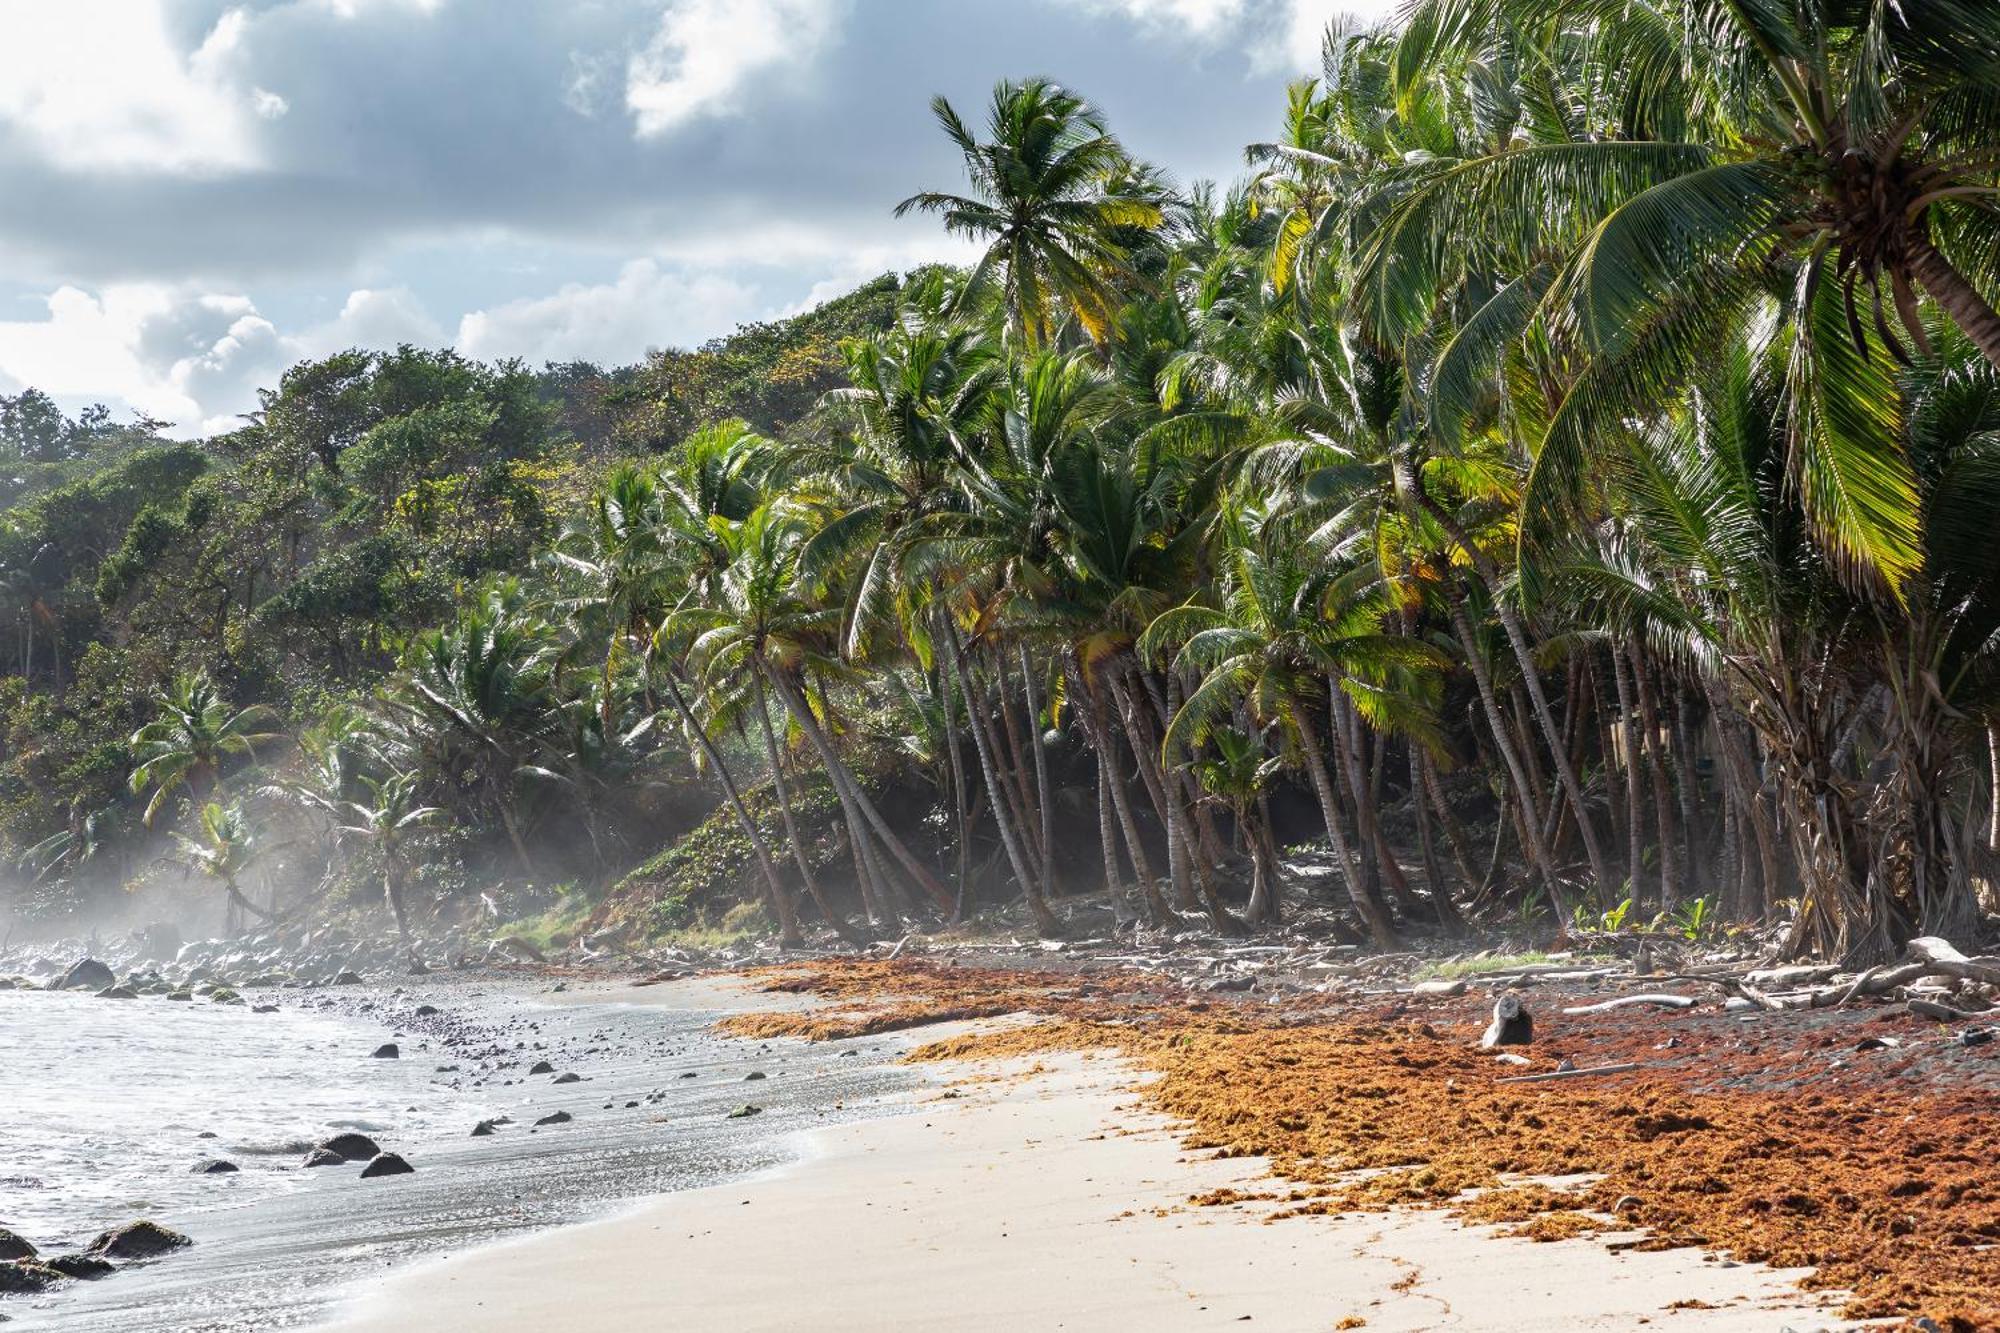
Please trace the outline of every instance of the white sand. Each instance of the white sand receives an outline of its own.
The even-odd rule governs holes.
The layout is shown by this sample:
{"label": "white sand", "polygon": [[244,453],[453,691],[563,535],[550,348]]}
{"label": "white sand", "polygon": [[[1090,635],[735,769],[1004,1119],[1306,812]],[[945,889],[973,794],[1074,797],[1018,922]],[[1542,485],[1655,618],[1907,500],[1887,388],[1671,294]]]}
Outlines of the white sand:
{"label": "white sand", "polygon": [[[1439,1212],[1292,1219],[1264,1226],[1255,1207],[1183,1207],[1187,1196],[1225,1185],[1257,1187],[1259,1162],[1190,1160],[1161,1119],[1133,1108],[1129,1074],[1108,1058],[1066,1057],[1039,1076],[970,1083],[952,1100],[927,1091],[915,1114],[815,1131],[806,1161],[750,1181],[660,1197],[620,1217],[490,1246],[391,1276],[328,1329],[348,1333],[670,1330],[788,1331],[1091,1330],[1113,1333],[1239,1328],[1324,1332],[1355,1316],[1370,1330],[1461,1329],[1776,1330],[1830,1328],[1836,1321],[1772,1270],[1721,1263],[1692,1252],[1616,1253],[1587,1238],[1544,1245],[1457,1226]],[[1718,1308],[1668,1310],[1685,1299]]]}

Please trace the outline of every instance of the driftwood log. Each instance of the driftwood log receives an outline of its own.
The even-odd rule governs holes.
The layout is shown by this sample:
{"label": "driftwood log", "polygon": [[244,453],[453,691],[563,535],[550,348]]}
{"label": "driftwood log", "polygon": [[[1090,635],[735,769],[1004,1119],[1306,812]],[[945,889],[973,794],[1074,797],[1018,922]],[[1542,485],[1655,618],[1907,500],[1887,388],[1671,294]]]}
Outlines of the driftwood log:
{"label": "driftwood log", "polygon": [[1643,994],[1619,997],[1587,1005],[1563,1008],[1564,1015],[1583,1015],[1614,1011],[1622,1008],[1645,1006],[1681,1010],[1693,1008],[1696,1003],[1694,998],[1682,995],[1661,993],[1657,994]]}

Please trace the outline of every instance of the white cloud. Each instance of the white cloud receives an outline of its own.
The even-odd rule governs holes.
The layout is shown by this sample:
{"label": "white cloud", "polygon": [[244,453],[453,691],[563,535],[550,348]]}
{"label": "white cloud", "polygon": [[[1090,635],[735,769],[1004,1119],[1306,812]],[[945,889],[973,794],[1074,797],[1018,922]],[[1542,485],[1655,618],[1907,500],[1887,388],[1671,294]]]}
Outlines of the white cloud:
{"label": "white cloud", "polygon": [[1198,36],[1211,35],[1225,23],[1239,19],[1244,11],[1244,0],[1067,0],[1089,11],[1120,15],[1146,26]]}
{"label": "white cloud", "polygon": [[113,284],[94,294],[73,286],[60,287],[44,299],[45,318],[0,322],[0,378],[34,386],[67,402],[102,401],[173,423],[175,436],[195,436],[230,429],[257,406],[256,389],[273,386],[288,365],[346,348],[386,349],[405,342],[440,346],[443,332],[406,289],[354,290],[335,319],[286,335],[244,295],[206,292],[149,283]]}
{"label": "white cloud", "polygon": [[1253,55],[1261,66],[1318,74],[1320,67],[1323,37],[1330,23],[1343,17],[1358,26],[1380,23],[1392,17],[1396,8],[1396,0],[1284,0],[1282,20],[1273,40],[1254,50]]}
{"label": "white cloud", "polygon": [[832,35],[845,0],[675,0],[661,17],[659,29],[645,48],[631,57],[627,67],[626,102],[640,137],[660,136],[697,117],[727,115],[736,108],[737,95],[750,76],[808,61]]}
{"label": "white cloud", "polygon": [[241,170],[257,164],[248,93],[235,86],[227,74],[248,21],[241,9],[226,12],[194,53],[183,54],[169,33],[159,0],[18,0],[0,7],[0,123],[9,124],[58,168],[187,171]]}
{"label": "white cloud", "polygon": [[647,348],[685,345],[759,314],[756,287],[718,273],[668,271],[649,258],[626,262],[614,283],[566,285],[550,296],[513,301],[490,309],[468,313],[460,320],[456,345],[464,355],[485,360],[517,356],[533,364],[580,359],[606,363],[632,362]]}
{"label": "white cloud", "polygon": [[289,103],[283,96],[262,88],[252,88],[251,93],[251,104],[253,109],[260,118],[270,120],[281,118],[289,111]]}

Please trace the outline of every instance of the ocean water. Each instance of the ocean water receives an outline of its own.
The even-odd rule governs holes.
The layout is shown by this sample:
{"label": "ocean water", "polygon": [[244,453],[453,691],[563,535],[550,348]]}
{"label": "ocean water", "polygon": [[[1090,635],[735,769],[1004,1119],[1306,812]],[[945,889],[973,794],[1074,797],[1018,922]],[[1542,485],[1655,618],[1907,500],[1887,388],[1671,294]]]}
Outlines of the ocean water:
{"label": "ocean water", "polygon": [[[35,1297],[0,1298],[8,1329],[70,1333],[218,1333],[309,1326],[389,1265],[602,1213],[637,1197],[720,1182],[781,1164],[797,1152],[796,1132],[831,1121],[884,1112],[918,1077],[890,1061],[897,1048],[885,1043],[768,1046],[714,1037],[709,1014],[614,1003],[563,1005],[460,983],[378,992],[246,991],[279,1012],[195,1002],[101,1000],[87,993],[0,992],[0,1222],[52,1255],[80,1248],[101,1230],[143,1216],[190,1234],[196,1244],[165,1259]],[[358,1165],[306,1170],[299,1165],[309,1144],[341,1129],[360,1129],[416,1166],[416,1174],[362,1181]],[[213,1156],[237,1163],[236,1174],[191,1175],[193,1164]],[[582,1080],[564,1085],[526,1071],[541,1058]],[[492,1137],[470,1137],[478,1120],[512,1116]],[[372,1050],[394,1039],[402,1058],[372,1059]],[[572,1121],[538,1128],[533,1121],[560,1110]],[[733,1120],[728,1112],[748,1102],[761,1113]]]}

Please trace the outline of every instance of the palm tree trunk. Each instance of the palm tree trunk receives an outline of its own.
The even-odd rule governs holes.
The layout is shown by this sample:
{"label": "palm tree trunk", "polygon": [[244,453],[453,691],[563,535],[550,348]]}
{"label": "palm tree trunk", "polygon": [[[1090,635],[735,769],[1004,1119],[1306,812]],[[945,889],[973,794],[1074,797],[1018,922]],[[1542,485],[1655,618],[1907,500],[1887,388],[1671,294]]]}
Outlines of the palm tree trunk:
{"label": "palm tree trunk", "polygon": [[[781,931],[781,939],[786,947],[799,947],[803,945],[792,905],[779,880],[765,841],[741,796],[739,789],[721,756],[692,712],[676,683],[668,676],[668,692],[687,730],[693,734],[699,747],[723,786],[727,798],[750,843],[766,888],[766,897]],[[838,931],[842,923],[830,922]]]}
{"label": "palm tree trunk", "polygon": [[1472,873],[1472,854],[1465,841],[1464,832],[1445,798],[1435,765],[1429,753],[1420,746],[1412,744],[1411,749],[1422,786],[1421,793],[1443,832],[1455,866],[1467,891],[1476,891],[1483,882]]}
{"label": "palm tree trunk", "polygon": [[981,701],[974,692],[962,649],[954,628],[950,631],[953,666],[966,699],[969,723],[981,772],[1005,853],[1040,933],[1048,937],[1060,934],[1061,926],[1039,893],[1038,882],[1030,872],[1010,814],[1002,785],[995,772],[994,739],[989,732]]}
{"label": "palm tree trunk", "polygon": [[2000,316],[1972,283],[1923,236],[1917,234],[1905,242],[1905,259],[1910,272],[1959,328],[1968,336],[1995,367],[2000,369]]}
{"label": "palm tree trunk", "polygon": [[1640,736],[1636,719],[1636,707],[1623,648],[1614,642],[1611,650],[1618,704],[1628,830],[1628,874],[1627,893],[1636,907],[1644,903],[1643,885],[1644,815],[1642,791]]}
{"label": "palm tree trunk", "polygon": [[395,854],[385,850],[383,855],[384,869],[383,883],[385,899],[393,918],[404,955],[414,963],[416,954],[409,931],[401,882],[401,870]]}
{"label": "palm tree trunk", "polygon": [[1128,854],[1150,917],[1156,925],[1167,926],[1178,924],[1178,919],[1163,895],[1153,874],[1131,804],[1126,780],[1118,770],[1116,737],[1108,725],[1101,693],[1086,684],[1084,716],[1093,733],[1093,745],[1097,752],[1101,769],[1106,773],[1114,811],[1123,835]]}
{"label": "palm tree trunk", "polygon": [[[953,677],[944,657],[956,651],[941,632],[934,636],[939,694],[943,709],[943,736],[952,783],[952,801],[956,838],[956,901],[952,914],[953,922],[963,922],[970,912],[972,899],[969,826],[966,774],[956,730],[957,705],[953,691]],[[940,622],[945,613],[940,607],[938,615]]]}
{"label": "palm tree trunk", "polygon": [[1143,701],[1137,698],[1121,673],[1111,676],[1111,686],[1125,723],[1140,775],[1153,802],[1166,837],[1170,877],[1174,890],[1174,907],[1181,911],[1198,911],[1200,907],[1194,893],[1181,821],[1175,817],[1176,799],[1159,764],[1159,748],[1152,728],[1143,711]]}
{"label": "palm tree trunk", "polygon": [[[782,824],[804,887],[823,917],[842,940],[855,945],[866,945],[866,939],[827,898],[812,867],[796,822],[791,794],[774,728],[771,723],[762,678],[753,672],[756,689],[756,708]],[[747,811],[742,811],[739,801],[739,812],[747,820]],[[720,756],[714,761],[720,766]]]}
{"label": "palm tree trunk", "polygon": [[1473,542],[1460,523],[1425,492],[1407,459],[1398,454],[1395,463],[1398,491],[1406,491],[1436,520],[1471,563],[1483,582],[1521,671],[1533,710],[1556,764],[1559,783],[1573,809],[1595,886],[1608,885],[1608,864],[1584,798],[1582,786],[1540,682],[1538,669],[1517,613],[1502,595],[1500,573],[1486,553]]}
{"label": "palm tree trunk", "polygon": [[1453,934],[1463,932],[1464,922],[1452,898],[1448,881],[1437,853],[1429,810],[1429,798],[1424,788],[1420,745],[1412,739],[1406,749],[1407,777],[1411,801],[1417,825],[1419,847],[1433,909],[1442,925]]}
{"label": "palm tree trunk", "polygon": [[1521,810],[1524,839],[1531,857],[1548,890],[1559,920],[1567,922],[1570,912],[1541,833],[1541,822],[1527,774],[1511,740],[1507,723],[1501,711],[1484,658],[1479,651],[1462,595],[1455,581],[1448,578],[1444,582],[1456,632],[1462,646],[1494,740],[1514,785],[1515,799]]}
{"label": "palm tree trunk", "polygon": [[1674,826],[1672,799],[1668,783],[1656,697],[1641,648],[1636,641],[1628,644],[1635,691],[1638,698],[1652,792],[1660,862],[1660,910],[1671,910],[1680,895],[1678,839]]}
{"label": "palm tree trunk", "polygon": [[1053,870],[1054,858],[1053,805],[1047,762],[1046,746],[1042,742],[1040,693],[1025,643],[1017,646],[1024,683],[1025,702],[1028,710],[1028,738],[1032,750],[1042,856],[1040,870],[1042,895],[1045,901],[1055,897]]}
{"label": "palm tree trunk", "polygon": [[954,907],[953,897],[940,881],[914,856],[889,826],[867,794],[851,776],[819,724],[818,720],[792,683],[781,674],[767,670],[769,681],[825,763],[835,782],[846,786],[857,807],[879,838],[881,843],[912,878],[947,914]]}
{"label": "palm tree trunk", "polygon": [[1373,865],[1377,872],[1374,879],[1364,878],[1364,882],[1380,901],[1379,881],[1386,880],[1406,912],[1414,906],[1416,896],[1393,855],[1380,828],[1376,781],[1379,776],[1380,749],[1378,745],[1373,768],[1364,761],[1362,725],[1351,701],[1331,678],[1328,683],[1329,699],[1339,723],[1336,739],[1342,743],[1347,757],[1346,769],[1348,784],[1356,806],[1356,836],[1367,856],[1363,866]]}
{"label": "palm tree trunk", "polygon": [[1344,819],[1323,752],[1313,732],[1310,717],[1302,708],[1295,711],[1296,731],[1312,784],[1319,799],[1330,842],[1356,912],[1378,949],[1396,948],[1397,936],[1385,910],[1368,896],[1350,855],[1343,827]]}

